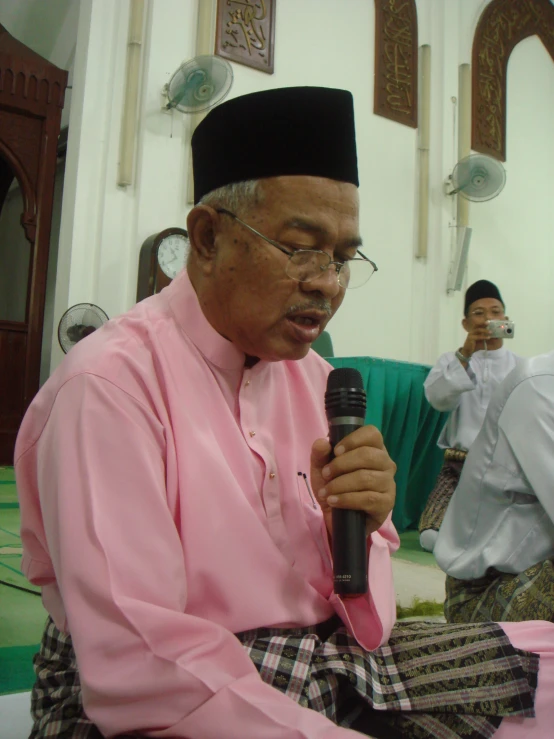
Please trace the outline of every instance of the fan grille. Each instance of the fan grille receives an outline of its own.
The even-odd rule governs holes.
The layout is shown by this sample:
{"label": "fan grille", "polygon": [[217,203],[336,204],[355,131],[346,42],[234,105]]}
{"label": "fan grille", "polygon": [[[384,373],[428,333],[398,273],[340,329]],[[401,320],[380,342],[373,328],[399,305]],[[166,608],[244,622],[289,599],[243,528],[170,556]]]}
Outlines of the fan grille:
{"label": "fan grille", "polygon": [[58,328],[58,341],[65,354],[77,343],[100,327],[109,320],[107,314],[100,308],[94,304],[86,303],[82,303],[71,307],[65,312],[60,320]]}
{"label": "fan grille", "polygon": [[459,193],[471,201],[480,202],[489,200],[500,194],[506,182],[506,173],[502,164],[493,158],[477,154],[473,154],[459,161],[454,170],[452,176],[453,194]]}
{"label": "fan grille", "polygon": [[167,87],[168,108],[174,108],[185,113],[192,113],[199,112],[209,109],[223,100],[230,90],[233,80],[233,74],[231,66],[227,61],[214,55],[202,55],[194,58],[181,65],[171,78]]}

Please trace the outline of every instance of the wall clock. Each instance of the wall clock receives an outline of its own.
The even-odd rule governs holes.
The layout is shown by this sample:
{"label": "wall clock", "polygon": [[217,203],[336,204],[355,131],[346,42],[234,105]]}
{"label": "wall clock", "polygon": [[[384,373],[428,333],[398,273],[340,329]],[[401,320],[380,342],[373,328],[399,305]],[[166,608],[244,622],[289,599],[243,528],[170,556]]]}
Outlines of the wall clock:
{"label": "wall clock", "polygon": [[159,292],[170,283],[173,278],[181,271],[185,264],[188,245],[188,235],[186,230],[178,227],[172,227],[152,235],[145,240],[140,251],[137,287],[137,302]]}

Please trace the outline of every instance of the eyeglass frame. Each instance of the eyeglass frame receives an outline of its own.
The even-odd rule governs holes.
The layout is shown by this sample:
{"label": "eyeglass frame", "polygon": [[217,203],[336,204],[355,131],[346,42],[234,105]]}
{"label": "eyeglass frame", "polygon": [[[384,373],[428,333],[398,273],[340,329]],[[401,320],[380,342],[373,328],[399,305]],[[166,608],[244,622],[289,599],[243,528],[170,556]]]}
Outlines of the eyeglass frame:
{"label": "eyeglass frame", "polygon": [[474,316],[479,318],[486,317],[492,315],[496,319],[501,317],[501,315],[505,317],[505,309],[504,307],[501,309],[496,306],[494,306],[489,309],[483,308],[477,308],[469,312],[469,316]]}
{"label": "eyeglass frame", "polygon": [[[236,215],[230,211],[224,208],[216,208],[216,213],[228,215],[246,228],[252,233],[281,251],[289,257],[289,261],[295,254],[302,252],[323,254],[329,261],[326,269],[321,272],[323,275],[333,264],[335,267],[338,281],[340,286],[340,277],[341,269],[351,261],[366,261],[374,268],[368,279],[358,287],[361,287],[367,283],[374,273],[379,270],[375,262],[374,262],[357,249],[356,253],[360,255],[361,259],[354,258],[343,262],[338,262],[331,259],[328,254],[318,249],[296,249],[291,251],[282,245],[259,232]],[[316,279],[319,275],[315,275],[311,280],[295,280],[300,283],[304,282],[308,283]],[[347,286],[343,289],[348,289]]]}

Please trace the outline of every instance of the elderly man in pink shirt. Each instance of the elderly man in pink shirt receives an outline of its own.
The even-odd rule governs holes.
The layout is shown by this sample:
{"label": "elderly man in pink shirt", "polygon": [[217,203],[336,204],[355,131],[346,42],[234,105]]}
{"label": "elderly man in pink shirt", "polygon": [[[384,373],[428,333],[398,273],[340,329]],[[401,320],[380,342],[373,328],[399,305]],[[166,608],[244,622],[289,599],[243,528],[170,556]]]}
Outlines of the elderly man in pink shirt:
{"label": "elderly man in pink shirt", "polygon": [[[213,109],[193,134],[195,206],[188,216],[190,251],[187,267],[163,292],[142,302],[76,346],[35,398],[22,424],[16,447],[16,473],[21,506],[25,575],[41,587],[49,617],[36,665],[37,681],[33,694],[34,737],[111,737],[125,735],[198,739],[313,739],[367,735],[377,737],[548,737],[554,717],[548,697],[554,685],[554,626],[545,623],[413,626],[394,631],[395,607],[390,557],[399,541],[389,516],[394,502],[394,466],[375,427],[363,427],[346,437],[331,454],[322,399],[330,366],[309,349],[342,302],[346,289],[367,283],[376,267],[360,250],[353,101],[349,92],[319,88],[291,88],[238,97]],[[367,515],[369,592],[349,600],[333,594],[331,510],[335,507],[363,510]]]}

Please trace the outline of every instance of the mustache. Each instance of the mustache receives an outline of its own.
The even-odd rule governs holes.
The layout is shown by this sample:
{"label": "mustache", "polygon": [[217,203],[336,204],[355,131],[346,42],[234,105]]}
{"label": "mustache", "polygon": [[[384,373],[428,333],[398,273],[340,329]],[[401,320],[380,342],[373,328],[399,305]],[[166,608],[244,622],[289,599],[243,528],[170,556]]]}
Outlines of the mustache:
{"label": "mustache", "polygon": [[318,300],[314,299],[302,304],[297,304],[289,307],[286,312],[286,318],[308,310],[316,310],[325,314],[330,317],[332,314],[332,308],[330,302],[323,300]]}

